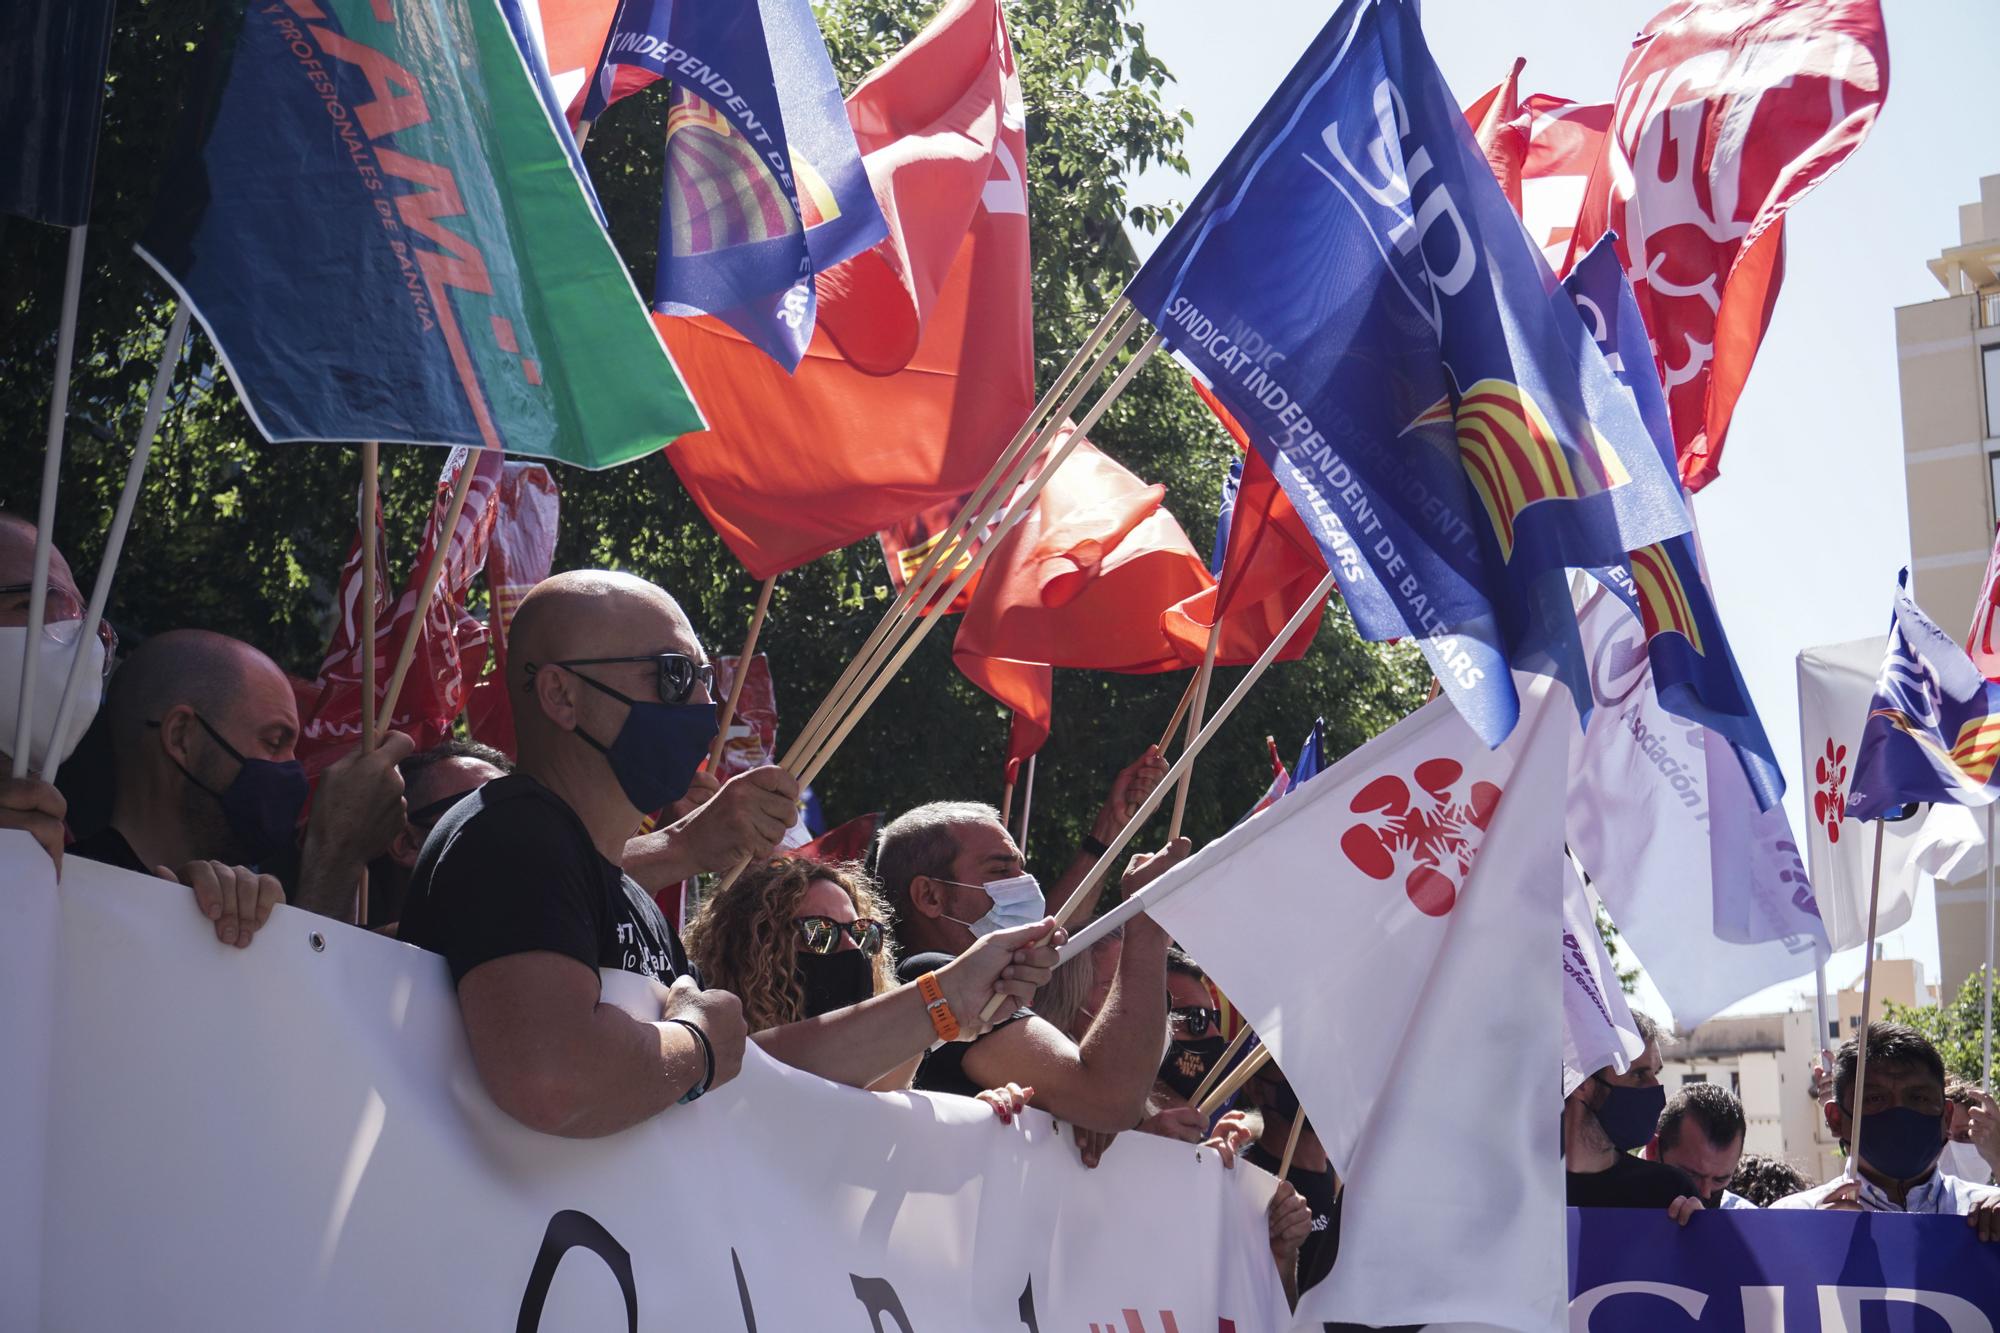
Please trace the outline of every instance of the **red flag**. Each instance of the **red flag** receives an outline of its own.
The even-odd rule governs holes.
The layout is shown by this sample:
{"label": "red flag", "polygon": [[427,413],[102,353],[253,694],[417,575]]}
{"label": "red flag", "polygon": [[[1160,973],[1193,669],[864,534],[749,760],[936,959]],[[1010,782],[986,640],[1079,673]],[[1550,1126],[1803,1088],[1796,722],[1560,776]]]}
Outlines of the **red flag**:
{"label": "red flag", "polygon": [[524,596],[551,572],[560,513],[560,496],[547,466],[538,462],[508,461],[494,499],[495,516],[484,570],[490,605],[484,646],[477,654],[464,638],[459,645],[466,678],[471,681],[466,708],[468,727],[473,737],[510,755],[515,751],[515,730],[507,691],[505,643],[512,618]]}
{"label": "red flag", "polygon": [[1085,441],[1053,476],[1026,517],[992,554],[957,633],[953,658],[963,672],[1017,713],[1008,758],[1018,761],[1038,748],[1048,731],[1050,666],[1143,673],[1178,669],[1184,663],[1159,626],[1164,611],[1214,584],[1177,521],[1161,507],[1165,488],[1147,485]]}
{"label": "red flag", "polygon": [[1996,533],[1996,544],[1977,598],[1966,645],[1968,653],[1983,676],[1990,680],[2000,681],[2000,624],[1996,624],[1996,613],[2000,613],[2000,533]]}
{"label": "red flag", "polygon": [[847,108],[891,233],[882,245],[819,276],[818,330],[793,376],[716,319],[655,318],[711,428],[674,441],[667,457],[712,525],[755,578],[770,577],[973,491],[1034,403],[1023,112],[1018,79],[997,0],[953,0],[918,37],[854,91]]}
{"label": "red flag", "polygon": [[1523,101],[1518,98],[1518,76],[1526,62],[1517,59],[1507,79],[1466,108],[1466,115],[1503,189],[1554,272],[1564,272],[1586,183],[1600,154],[1612,111],[1611,104],[1581,104],[1546,94],[1534,94]]}
{"label": "red flag", "polygon": [[873,812],[845,822],[789,853],[793,857],[837,862],[866,860],[876,833],[883,819],[883,812]]}
{"label": "red flag", "polygon": [[[1220,581],[1168,608],[1161,617],[1161,630],[1185,666],[1201,664],[1212,624],[1219,624],[1221,636],[1216,659],[1220,665],[1247,665],[1259,657],[1322,580],[1328,569],[1314,540],[1262,456],[1248,447],[1245,433],[1207,387],[1196,381],[1194,388],[1245,452],[1244,470],[1234,505]],[[1280,652],[1278,660],[1296,660],[1308,651],[1320,626],[1325,598],[1319,611],[1310,616]]]}
{"label": "red flag", "polygon": [[[760,766],[777,763],[777,707],[770,665],[765,653],[754,654],[714,776],[723,781]],[[732,654],[716,659],[715,696],[719,699],[727,696],[742,659]]]}
{"label": "red flag", "polygon": [[[397,706],[386,725],[410,734],[420,750],[442,741],[465,702],[465,679],[458,646],[464,594],[484,561],[496,514],[492,502],[503,469],[499,451],[454,449],[446,463],[409,583],[393,608],[378,613],[375,651],[378,689],[386,689],[398,653],[414,617],[424,572],[440,539],[440,530],[459,469],[468,459],[478,468],[455,527],[449,536],[444,563]],[[361,648],[359,644],[359,554],[356,548],[343,570],[339,620],[316,682],[318,696],[303,718],[297,756],[314,775],[357,743],[361,732]]]}
{"label": "red flag", "polygon": [[589,85],[619,6],[619,0],[531,0],[523,7],[533,20],[538,19],[548,74],[559,101],[564,104],[570,128],[576,130]]}
{"label": "red flag", "polygon": [[1668,399],[1681,475],[1691,492],[1715,479],[1731,415],[1766,327],[1782,276],[1782,219],[1788,207],[1840,164],[1864,139],[1886,97],[1889,66],[1879,0],[1714,0],[1700,5],[1674,4],[1643,29],[1621,73],[1612,125],[1588,184],[1570,254],[1580,258],[1607,230],[1617,232],[1617,246],[1652,340]]}

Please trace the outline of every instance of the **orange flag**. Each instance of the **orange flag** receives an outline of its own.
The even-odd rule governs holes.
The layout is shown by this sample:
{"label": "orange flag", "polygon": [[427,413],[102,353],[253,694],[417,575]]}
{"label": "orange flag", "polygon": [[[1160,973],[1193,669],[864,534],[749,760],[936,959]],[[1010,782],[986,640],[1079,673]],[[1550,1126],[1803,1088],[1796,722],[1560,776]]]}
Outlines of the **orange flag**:
{"label": "orange flag", "polygon": [[[1221,637],[1216,660],[1220,665],[1248,665],[1260,655],[1315,589],[1327,570],[1319,549],[1265,460],[1248,443],[1240,426],[1198,380],[1196,390],[1245,452],[1244,469],[1234,508],[1219,582],[1165,609],[1160,630],[1178,655],[1178,665],[1199,665],[1203,660],[1211,624],[1219,623]],[[1309,650],[1324,611],[1324,598],[1320,610],[1311,616],[1279,653],[1279,660],[1295,660]]]}
{"label": "orange flag", "polygon": [[1085,441],[1054,475],[1026,517],[990,556],[956,634],[953,659],[969,678],[1016,711],[1008,758],[1018,760],[1037,749],[1048,734],[1050,667],[1057,666],[1141,673],[1178,669],[1184,664],[1159,623],[1164,611],[1214,586],[1210,575],[1177,521],[1162,506],[1164,487],[1147,485]]}
{"label": "orange flag", "polygon": [[771,577],[973,491],[1034,404],[1024,120],[1017,72],[997,0],[953,0],[921,34],[857,88],[846,106],[891,234],[881,245],[819,276],[817,332],[793,376],[716,319],[656,316],[656,322],[711,428],[674,441],[667,457],[713,527],[755,578]]}

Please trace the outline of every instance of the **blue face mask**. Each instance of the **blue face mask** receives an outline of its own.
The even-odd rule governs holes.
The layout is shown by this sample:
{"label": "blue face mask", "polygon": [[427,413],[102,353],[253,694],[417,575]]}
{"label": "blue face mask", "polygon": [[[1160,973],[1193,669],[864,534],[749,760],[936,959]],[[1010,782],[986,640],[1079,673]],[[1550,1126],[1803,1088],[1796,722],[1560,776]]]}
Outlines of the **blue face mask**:
{"label": "blue face mask", "polygon": [[1666,1089],[1660,1085],[1639,1088],[1603,1083],[1608,1095],[1593,1113],[1617,1152],[1628,1152],[1643,1146],[1653,1138],[1666,1103]]}
{"label": "blue face mask", "polygon": [[1911,1180],[1923,1175],[1933,1167],[1941,1154],[1945,1143],[1941,1114],[1926,1114],[1909,1107],[1897,1106],[1886,1110],[1864,1114],[1861,1119],[1863,1163],[1880,1175],[1899,1181]]}
{"label": "blue face mask", "polygon": [[237,750],[204,718],[196,713],[196,719],[219,746],[240,764],[235,778],[219,793],[199,781],[191,771],[175,762],[191,783],[220,803],[227,826],[250,865],[258,866],[293,846],[299,817],[311,788],[303,765],[297,760],[273,761],[247,757]]}
{"label": "blue face mask", "polygon": [[629,713],[610,745],[604,745],[578,727],[577,736],[604,755],[628,801],[643,814],[652,814],[684,797],[718,730],[716,704],[670,704],[634,699],[580,673],[573,673],[587,684],[628,705]]}

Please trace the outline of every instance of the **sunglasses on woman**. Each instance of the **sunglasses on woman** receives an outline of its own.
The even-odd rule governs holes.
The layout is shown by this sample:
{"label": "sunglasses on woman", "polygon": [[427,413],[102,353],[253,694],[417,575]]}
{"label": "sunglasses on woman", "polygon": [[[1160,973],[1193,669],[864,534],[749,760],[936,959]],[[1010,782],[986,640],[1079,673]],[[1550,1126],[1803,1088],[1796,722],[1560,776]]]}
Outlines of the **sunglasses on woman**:
{"label": "sunglasses on woman", "polygon": [[796,917],[793,922],[798,933],[802,949],[812,954],[826,955],[835,952],[844,933],[862,953],[873,956],[881,951],[885,930],[880,922],[864,919],[844,923],[825,916]]}
{"label": "sunglasses on woman", "polygon": [[1219,1030],[1221,1021],[1219,1011],[1213,1008],[1190,1006],[1169,1009],[1170,1026],[1178,1033],[1193,1038],[1202,1038],[1212,1029]]}

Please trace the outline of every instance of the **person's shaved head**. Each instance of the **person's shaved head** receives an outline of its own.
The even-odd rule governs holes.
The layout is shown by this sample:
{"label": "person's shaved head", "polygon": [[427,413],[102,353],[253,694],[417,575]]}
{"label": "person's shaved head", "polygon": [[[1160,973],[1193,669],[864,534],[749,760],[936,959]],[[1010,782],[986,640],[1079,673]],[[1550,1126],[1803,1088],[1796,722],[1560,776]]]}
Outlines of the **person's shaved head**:
{"label": "person's shaved head", "polygon": [[[142,743],[150,722],[157,722],[177,707],[185,704],[227,734],[245,704],[263,704],[265,712],[283,712],[278,702],[292,700],[290,683],[276,663],[253,646],[215,632],[184,628],[155,635],[135,650],[113,677],[109,701],[113,743],[121,750]],[[296,740],[296,704],[292,703],[292,742]],[[246,754],[252,748],[239,744]]]}
{"label": "person's shaved head", "polygon": [[[677,651],[705,663],[706,656],[691,624],[677,602],[661,588],[634,575],[608,571],[571,571],[551,576],[529,592],[513,618],[507,644],[509,683],[523,759],[558,734],[575,730],[579,723],[608,743],[609,733],[589,724],[592,718],[622,709],[614,700],[578,696],[559,700],[547,696],[538,678],[550,675],[551,664],[579,659],[616,658]],[[593,679],[641,702],[657,699],[657,669],[646,663],[619,663],[580,667]]]}
{"label": "person's shaved head", "polygon": [[[32,584],[37,529],[33,523],[18,515],[0,509],[0,590]],[[71,570],[60,551],[52,546],[49,577],[50,597],[45,618],[50,621],[79,618],[82,610],[82,601]],[[0,626],[26,625],[28,618],[29,591],[0,592]]]}

